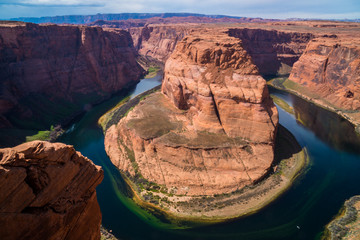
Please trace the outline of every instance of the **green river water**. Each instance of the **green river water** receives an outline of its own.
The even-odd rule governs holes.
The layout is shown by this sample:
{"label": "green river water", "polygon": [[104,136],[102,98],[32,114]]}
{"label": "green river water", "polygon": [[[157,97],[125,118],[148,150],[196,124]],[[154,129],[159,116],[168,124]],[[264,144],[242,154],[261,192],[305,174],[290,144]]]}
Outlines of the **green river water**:
{"label": "green river water", "polygon": [[[98,200],[101,208],[103,218],[102,223],[105,228],[110,229],[115,236],[121,239],[162,239],[166,240],[187,239],[201,240],[212,239],[318,239],[325,226],[339,210],[345,200],[354,195],[360,194],[360,139],[350,123],[333,113],[327,111],[288,93],[270,88],[271,93],[281,98],[294,108],[296,117],[279,108],[280,123],[292,133],[302,147],[306,147],[311,160],[311,166],[294,184],[290,189],[278,199],[267,207],[254,215],[229,222],[212,225],[194,227],[185,229],[180,226],[173,225],[160,218],[154,216],[136,206],[126,195],[126,186],[119,172],[111,163],[104,150],[104,138],[101,128],[96,125],[99,117],[126,96],[117,96],[91,109],[78,121],[69,130],[60,140],[65,143],[74,145],[75,149],[103,167],[105,174],[104,180],[97,189]],[[133,96],[161,84],[161,75],[154,78],[142,80],[131,94]]]}

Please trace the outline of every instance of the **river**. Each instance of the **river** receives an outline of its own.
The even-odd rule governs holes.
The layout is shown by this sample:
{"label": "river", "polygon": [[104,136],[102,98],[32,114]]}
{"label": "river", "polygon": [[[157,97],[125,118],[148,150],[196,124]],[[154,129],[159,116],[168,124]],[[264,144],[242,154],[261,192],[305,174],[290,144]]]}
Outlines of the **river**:
{"label": "river", "polygon": [[[110,229],[115,236],[121,239],[167,239],[192,239],[196,240],[209,239],[318,239],[325,226],[340,209],[344,201],[354,195],[360,194],[360,188],[358,184],[360,180],[360,139],[350,123],[333,113],[326,111],[291,94],[270,88],[271,93],[281,98],[294,108],[295,116],[288,113],[278,107],[279,111],[280,123],[294,135],[302,147],[306,147],[311,160],[311,166],[294,184],[290,189],[278,199],[267,207],[254,215],[230,222],[187,229],[180,229],[158,219],[139,208],[124,194],[126,186],[123,181],[119,172],[111,163],[104,149],[104,138],[101,128],[97,126],[98,118],[125,96],[116,96],[108,101],[93,108],[82,117],[60,140],[65,143],[74,145],[75,149],[103,167],[105,175],[103,182],[97,187],[97,195],[103,217],[102,223],[105,228]],[[143,79],[132,92],[131,97],[161,84],[161,75],[151,79]]]}

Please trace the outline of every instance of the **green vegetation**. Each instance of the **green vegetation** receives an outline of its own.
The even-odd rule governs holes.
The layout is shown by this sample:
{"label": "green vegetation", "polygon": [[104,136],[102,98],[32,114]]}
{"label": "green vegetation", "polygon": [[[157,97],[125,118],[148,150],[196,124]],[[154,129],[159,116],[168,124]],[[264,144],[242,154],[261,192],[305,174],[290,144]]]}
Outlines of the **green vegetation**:
{"label": "green vegetation", "polygon": [[164,64],[160,61],[151,57],[139,55],[137,58],[137,62],[146,70],[147,70],[147,76],[146,74],[145,78],[152,78],[156,76],[160,70],[162,70],[164,66],[163,66]]}
{"label": "green vegetation", "polygon": [[127,96],[118,103],[114,107],[109,110],[103,115],[99,118],[98,123],[105,132],[105,130],[107,125],[110,120],[113,116],[116,110],[118,109],[122,106],[127,102],[130,100],[130,96]]}
{"label": "green vegetation", "polygon": [[294,114],[294,110],[293,107],[292,107],[286,102],[282,99],[274,95],[271,95],[271,97],[273,100],[275,104],[276,104],[281,108],[287,112],[293,115]]}
{"label": "green vegetation", "polygon": [[26,142],[35,141],[33,140],[51,141],[55,141],[59,136],[63,134],[64,130],[62,129],[60,125],[59,125],[55,127],[52,125],[50,129],[51,130],[39,131],[38,132],[36,135],[26,136]]}
{"label": "green vegetation", "polygon": [[31,136],[27,136],[26,138],[26,142],[28,142],[36,140],[40,140],[44,141],[48,140],[50,136],[50,131],[48,130],[44,130],[46,131],[38,131],[38,133],[34,135]]}
{"label": "green vegetation", "polygon": [[130,97],[128,97],[119,102],[116,106],[99,118],[98,123],[102,128],[104,132],[111,126],[118,123],[121,119],[127,115],[129,111],[133,108],[142,100],[147,96],[154,92],[160,90],[161,86],[158,86],[141,94],[130,100]]}
{"label": "green vegetation", "polygon": [[160,67],[156,67],[150,66],[152,67],[149,67],[147,71],[148,71],[148,74],[144,77],[147,78],[152,78],[156,76],[157,74],[161,69]]}

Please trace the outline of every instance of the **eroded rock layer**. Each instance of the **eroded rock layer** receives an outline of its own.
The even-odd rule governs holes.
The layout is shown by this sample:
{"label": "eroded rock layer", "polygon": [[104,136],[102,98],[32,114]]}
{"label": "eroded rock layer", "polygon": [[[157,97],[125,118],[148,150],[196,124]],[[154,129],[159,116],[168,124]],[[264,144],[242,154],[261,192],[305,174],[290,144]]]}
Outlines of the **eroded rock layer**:
{"label": "eroded rock layer", "polygon": [[295,63],[289,78],[293,82],[297,83],[306,88],[309,93],[315,94],[314,98],[320,98],[325,100],[328,106],[351,111],[360,110],[360,49],[358,45],[342,44],[341,39],[335,38],[319,38],[309,43],[304,54],[301,57],[298,62]]}
{"label": "eroded rock layer", "polygon": [[97,201],[95,188],[103,180],[103,172],[101,168],[95,165],[88,159],[75,151],[73,147],[63,144],[34,141],[11,148],[0,149],[0,239],[100,239],[101,212]]}
{"label": "eroded rock layer", "polygon": [[[120,30],[106,30],[96,27],[43,25],[15,22],[0,22],[0,76],[1,80],[0,93],[0,126],[12,125],[18,126],[27,121],[26,127],[37,128],[68,120],[81,111],[88,109],[94,103],[101,101],[130,84],[134,84],[145,71],[135,61],[136,54],[131,37],[128,32]],[[30,125],[32,121],[36,125]]]}
{"label": "eroded rock layer", "polygon": [[289,74],[293,65],[299,58],[304,51],[308,42],[315,36],[312,33],[286,32],[275,30],[254,29],[242,28],[244,29],[231,28],[228,35],[236,37],[242,40],[244,48],[252,58],[255,65],[259,68],[259,72],[263,75],[268,75]]}
{"label": "eroded rock layer", "polygon": [[[255,28],[252,27],[260,27],[260,25],[251,25],[252,29],[240,26],[236,28],[229,28],[225,30],[231,36],[241,39],[243,47],[251,57],[254,63],[258,68],[261,75],[266,75],[289,74],[293,65],[299,58],[304,51],[308,42],[314,37],[315,34],[290,31]],[[131,28],[130,32],[133,38],[135,46],[141,55],[152,57],[161,61],[165,61],[174,50],[177,43],[184,37],[190,33],[200,31],[204,26],[192,24],[184,25],[179,24],[167,25],[152,24],[147,26],[138,28]],[[209,27],[209,24],[204,27]]]}
{"label": "eroded rock layer", "polygon": [[128,29],[133,39],[135,47],[141,55],[151,57],[161,61],[165,61],[171,54],[174,50],[177,43],[179,41],[192,30],[188,25],[159,25],[151,26],[145,25],[147,26],[136,28]]}
{"label": "eroded rock layer", "polygon": [[178,43],[175,50],[166,63],[162,88],[162,93],[152,94],[142,101],[117,124],[112,126],[107,130],[105,138],[105,148],[112,162],[142,187],[148,182],[163,186],[166,192],[178,195],[209,195],[233,192],[262,179],[271,168],[273,160],[273,147],[278,121],[278,113],[269,96],[265,81],[259,74],[249,55],[243,48],[240,40],[229,36],[224,31],[204,30],[201,32],[193,33]]}

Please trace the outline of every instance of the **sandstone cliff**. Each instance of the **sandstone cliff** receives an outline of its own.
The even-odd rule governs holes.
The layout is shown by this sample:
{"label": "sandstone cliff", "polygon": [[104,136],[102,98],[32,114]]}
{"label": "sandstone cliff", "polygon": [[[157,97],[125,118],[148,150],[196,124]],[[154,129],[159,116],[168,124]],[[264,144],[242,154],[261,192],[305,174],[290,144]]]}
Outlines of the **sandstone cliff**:
{"label": "sandstone cliff", "polygon": [[0,91],[0,126],[12,125],[31,128],[38,128],[65,121],[70,119],[76,114],[91,107],[91,104],[101,101],[130,84],[134,84],[145,71],[135,61],[136,54],[131,37],[128,32],[120,30],[104,30],[100,28],[80,26],[39,25],[27,23],[11,22],[0,22],[0,76],[1,80]]}
{"label": "sandstone cliff", "polygon": [[166,60],[174,50],[177,43],[179,41],[192,30],[188,25],[147,25],[139,28],[130,28],[129,31],[133,39],[135,47],[141,55],[151,57],[161,61],[165,62]]}
{"label": "sandstone cliff", "polygon": [[307,43],[315,36],[311,33],[291,32],[285,32],[277,30],[253,29],[244,28],[242,29],[231,28],[228,35],[236,37],[242,40],[243,46],[251,57],[255,65],[259,68],[259,72],[263,75],[276,75],[289,74],[293,65],[299,58],[305,50]]}
{"label": "sandstone cliff", "polygon": [[314,99],[320,98],[326,101],[326,105],[341,110],[360,111],[360,49],[358,45],[354,45],[342,44],[341,39],[335,38],[317,38],[310,42],[307,47],[305,52],[298,61],[294,65],[289,79],[305,88],[309,95],[313,95]]}
{"label": "sandstone cliff", "polygon": [[107,130],[105,138],[105,148],[113,164],[124,172],[145,191],[154,188],[160,188],[167,193],[190,196],[229,193],[261,180],[270,170],[273,160],[273,149],[278,120],[277,111],[269,96],[265,81],[259,74],[256,67],[238,39],[231,37],[221,31],[204,30],[200,33],[192,33],[177,44],[176,49],[166,63],[162,88],[162,93],[152,94],[142,101],[117,124],[112,126]]}
{"label": "sandstone cliff", "polygon": [[[226,30],[230,36],[238,38],[242,41],[242,46],[251,57],[253,62],[258,68],[260,74],[265,75],[289,74],[293,65],[299,58],[304,51],[308,42],[315,36],[311,33],[279,30],[272,30],[257,28],[243,28],[240,24],[238,28],[229,28]],[[133,38],[135,46],[141,55],[152,57],[161,61],[165,61],[174,50],[177,43],[185,36],[192,32],[201,31],[201,28],[211,25],[202,26],[200,25],[180,25],[182,24],[164,25],[154,24],[139,28],[131,28],[130,32]]]}
{"label": "sandstone cliff", "polygon": [[63,144],[34,141],[11,148],[0,149],[0,225],[0,239],[7,239],[100,239],[101,212],[97,201],[95,188],[103,180],[103,172],[101,168],[95,165],[88,159],[75,151],[73,147]]}

